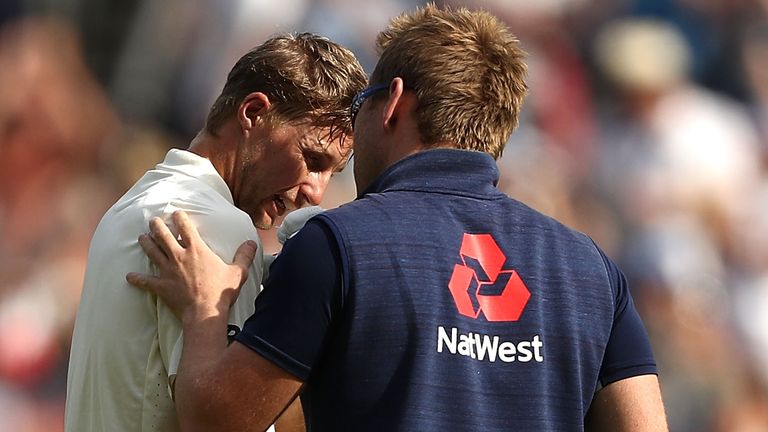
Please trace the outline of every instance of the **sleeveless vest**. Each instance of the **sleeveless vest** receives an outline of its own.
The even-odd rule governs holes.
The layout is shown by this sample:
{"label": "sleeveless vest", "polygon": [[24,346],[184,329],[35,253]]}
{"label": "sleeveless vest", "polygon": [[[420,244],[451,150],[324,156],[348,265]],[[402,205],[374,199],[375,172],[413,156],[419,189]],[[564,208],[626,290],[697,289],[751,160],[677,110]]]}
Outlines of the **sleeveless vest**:
{"label": "sleeveless vest", "polygon": [[333,323],[325,357],[310,375],[303,400],[311,415],[332,430],[490,431],[495,430],[579,430],[598,385],[598,375],[614,317],[614,298],[603,260],[592,240],[506,196],[496,188],[498,173],[494,160],[484,153],[438,148],[419,153],[393,164],[355,201],[318,216],[333,231],[339,246],[344,280],[342,313]]}

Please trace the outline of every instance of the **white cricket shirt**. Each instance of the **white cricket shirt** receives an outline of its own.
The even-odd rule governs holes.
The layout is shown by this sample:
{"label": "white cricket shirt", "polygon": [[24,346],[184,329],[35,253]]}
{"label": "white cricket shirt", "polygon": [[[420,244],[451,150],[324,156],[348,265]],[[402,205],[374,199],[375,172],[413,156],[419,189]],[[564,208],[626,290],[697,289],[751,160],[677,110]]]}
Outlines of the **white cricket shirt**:
{"label": "white cricket shirt", "polygon": [[[207,244],[225,261],[230,262],[238,246],[248,238],[261,243],[249,215],[234,206],[230,191],[209,160],[187,151],[173,149],[168,152],[164,161],[145,174],[102,218],[91,241],[81,301],[76,320],[68,373],[65,430],[71,432],[108,431],[177,431],[178,425],[169,386],[169,377],[175,374],[181,354],[182,338],[181,324],[169,309],[154,295],[132,287],[124,280],[127,272],[156,273],[137,241],[139,234],[147,232],[149,219],[157,215],[169,222],[175,209],[188,212]],[[230,315],[230,333],[252,314],[262,278],[262,253],[257,253],[248,278]]]}

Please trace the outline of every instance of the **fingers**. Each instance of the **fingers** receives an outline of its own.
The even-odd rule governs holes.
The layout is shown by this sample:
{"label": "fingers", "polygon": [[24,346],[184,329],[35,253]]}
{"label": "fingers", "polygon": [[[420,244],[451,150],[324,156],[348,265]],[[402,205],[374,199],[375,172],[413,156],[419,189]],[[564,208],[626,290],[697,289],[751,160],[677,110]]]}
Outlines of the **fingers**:
{"label": "fingers", "polygon": [[178,210],[173,213],[172,217],[180,236],[182,244],[186,247],[190,247],[203,242],[196,227],[185,211]]}
{"label": "fingers", "polygon": [[244,283],[247,278],[249,268],[252,263],[258,248],[256,242],[251,240],[248,240],[239,246],[233,259],[233,264],[239,267],[241,271],[241,284]]}
{"label": "fingers", "polygon": [[153,238],[154,242],[164,253],[168,257],[174,256],[174,252],[182,247],[170,229],[160,217],[154,217],[149,221],[150,232]]}
{"label": "fingers", "polygon": [[140,235],[138,240],[139,244],[152,263],[153,263],[159,268],[164,268],[168,260],[167,252],[163,251],[158,245],[154,238],[146,234]]}
{"label": "fingers", "polygon": [[126,281],[132,285],[143,290],[153,292],[156,294],[162,283],[161,279],[157,277],[133,272],[131,272],[126,275]]}

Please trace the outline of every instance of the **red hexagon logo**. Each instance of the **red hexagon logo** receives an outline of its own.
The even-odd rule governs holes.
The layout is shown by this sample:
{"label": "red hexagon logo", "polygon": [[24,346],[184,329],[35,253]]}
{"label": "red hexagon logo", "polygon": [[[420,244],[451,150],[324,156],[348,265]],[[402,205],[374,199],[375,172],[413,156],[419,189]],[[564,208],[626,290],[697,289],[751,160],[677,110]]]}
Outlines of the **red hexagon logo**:
{"label": "red hexagon logo", "polygon": [[506,258],[496,242],[490,234],[465,234],[460,249],[460,254],[463,264],[456,264],[448,285],[458,311],[462,315],[477,319],[482,311],[487,321],[518,321],[531,295],[526,285],[515,270],[501,270]]}

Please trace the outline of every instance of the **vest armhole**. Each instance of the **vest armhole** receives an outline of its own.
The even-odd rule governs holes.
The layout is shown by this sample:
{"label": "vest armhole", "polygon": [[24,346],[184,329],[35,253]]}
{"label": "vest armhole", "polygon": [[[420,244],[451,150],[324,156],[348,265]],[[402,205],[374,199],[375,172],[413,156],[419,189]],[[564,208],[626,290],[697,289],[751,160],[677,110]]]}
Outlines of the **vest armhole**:
{"label": "vest armhole", "polygon": [[349,273],[349,263],[346,245],[344,239],[341,228],[330,218],[324,214],[319,214],[313,219],[323,223],[323,224],[332,234],[335,241],[341,265],[341,282],[342,286],[341,307],[343,310],[346,297],[347,297],[349,288],[351,285],[351,276]]}

